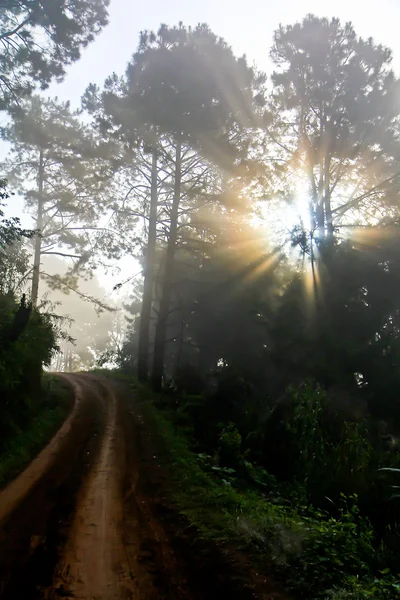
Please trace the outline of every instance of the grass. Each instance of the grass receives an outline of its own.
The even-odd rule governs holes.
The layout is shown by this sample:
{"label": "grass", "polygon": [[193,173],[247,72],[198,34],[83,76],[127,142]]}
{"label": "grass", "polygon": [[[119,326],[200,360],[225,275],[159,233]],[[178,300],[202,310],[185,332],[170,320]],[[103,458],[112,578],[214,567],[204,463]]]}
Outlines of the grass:
{"label": "grass", "polygon": [[130,384],[136,386],[136,378],[121,371],[117,370],[113,370],[102,368],[90,369],[89,373],[96,375],[107,377],[107,378],[116,380]]}
{"label": "grass", "polygon": [[31,418],[27,426],[23,429],[16,427],[15,432],[11,439],[6,442],[0,456],[0,488],[4,486],[18,475],[45,446],[61,425],[70,411],[72,398],[72,391],[57,377],[46,372],[43,376],[41,401],[31,406]]}
{"label": "grass", "polygon": [[[173,497],[181,512],[204,538],[230,541],[250,553],[255,565],[264,572],[273,572],[297,597],[312,600],[339,600],[343,598],[385,600],[400,598],[400,580],[381,565],[374,547],[373,531],[368,521],[359,514],[356,497],[345,498],[335,517],[309,505],[299,486],[283,486],[257,466],[247,463],[247,476],[238,475],[234,470],[213,466],[213,458],[194,452],[191,437],[176,419],[176,410],[167,407],[172,404],[151,391],[148,387],[135,383],[133,379],[113,372],[111,376],[130,383],[141,403],[141,413],[159,441],[159,453],[171,475]],[[256,480],[261,485],[253,485]]]}
{"label": "grass", "polygon": [[[186,516],[198,529],[206,537],[232,539],[236,521],[243,509],[243,498],[232,487],[224,485],[204,469],[202,463],[196,459],[196,455],[190,450],[188,441],[185,437],[178,434],[174,425],[153,403],[148,401],[142,402],[141,411],[146,421],[152,428],[159,442],[161,455],[170,467],[173,484],[174,499],[178,505],[182,514]],[[142,400],[149,396],[147,388],[138,385],[137,389]],[[256,503],[257,497],[251,498]]]}

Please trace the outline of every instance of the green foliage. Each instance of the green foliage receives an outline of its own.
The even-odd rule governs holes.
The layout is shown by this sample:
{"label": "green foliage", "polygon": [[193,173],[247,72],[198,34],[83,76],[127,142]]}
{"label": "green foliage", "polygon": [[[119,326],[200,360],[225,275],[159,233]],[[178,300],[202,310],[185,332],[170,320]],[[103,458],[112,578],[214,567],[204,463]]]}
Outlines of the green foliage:
{"label": "green foliage", "polygon": [[296,388],[290,386],[286,393],[284,402],[288,402],[288,409],[285,417],[284,426],[287,435],[285,439],[291,449],[290,455],[293,461],[295,475],[298,480],[305,482],[309,490],[330,493],[336,489],[350,493],[365,491],[362,486],[371,482],[366,481],[371,464],[373,450],[370,441],[366,422],[343,421],[329,408],[326,391],[317,385],[304,384]]}
{"label": "green foliage", "polygon": [[[400,470],[399,468],[389,467],[384,467],[379,470],[383,472],[384,472],[388,475],[392,474],[397,476],[395,481],[399,480]],[[400,495],[398,491],[396,491],[400,489],[400,485],[398,484],[392,484],[394,483],[390,484],[390,489],[392,490],[391,499],[396,499],[400,498]],[[393,480],[392,476],[390,479]]]}
{"label": "green foliage", "polygon": [[[143,247],[148,228],[154,235],[141,261],[148,284],[147,316],[140,321],[137,297],[131,305],[132,325],[123,348],[107,349],[103,361],[114,358],[127,374],[138,366],[138,329],[147,328],[143,355],[155,357],[156,386],[164,376],[164,394],[155,401],[172,422],[152,412],[172,455],[179,501],[185,514],[209,535],[246,538],[303,597],[395,598],[397,579],[385,570],[399,559],[398,544],[385,544],[387,529],[394,531],[400,516],[396,502],[388,502],[381,469],[399,469],[400,457],[396,444],[385,448],[377,420],[385,419],[384,429],[397,434],[400,424],[400,311],[398,79],[390,69],[391,51],[357,36],[351,25],[309,15],[302,22],[277,29],[271,54],[275,67],[266,104],[263,76],[234,56],[230,47],[204,24],[193,28],[163,26],[155,33],[144,31],[125,77],[109,76],[102,91],[90,84],[83,104],[95,118],[96,134],[88,130],[67,104],[33,98],[13,113],[14,123],[3,132],[14,145],[11,174],[33,210],[43,201],[45,214],[54,214],[41,228],[44,239],[62,249],[76,263],[65,278],[53,278],[53,285],[69,290],[76,286],[78,270],[94,268],[92,249],[100,247],[107,259],[120,255],[122,249]],[[3,338],[15,337],[0,354],[0,389],[5,399],[1,427],[11,435],[17,416],[29,415],[31,393],[38,390],[42,362],[46,362],[56,341],[49,319],[21,303],[20,317],[29,317],[19,328],[15,300],[1,296],[0,311]],[[63,75],[63,64],[78,57],[79,48],[89,40],[88,25],[102,27],[107,2],[100,3],[96,13],[90,0],[76,1],[77,31],[71,31],[70,14],[34,0],[28,5],[37,8],[20,30],[25,47],[46,15],[47,54],[13,51],[0,56],[5,81],[11,76],[10,55],[14,57],[17,84],[24,92],[39,78],[45,86],[53,75]],[[274,246],[267,245],[265,228],[258,234],[250,224],[257,198],[296,203],[299,195],[310,216]],[[6,11],[0,27],[6,47],[15,38],[10,24],[20,24],[28,7],[24,1]],[[91,224],[103,216],[105,206],[117,213],[117,231],[98,236]],[[21,236],[16,221],[0,223],[0,249]],[[105,201],[108,178],[114,177],[116,201]],[[3,107],[9,106],[13,97],[3,90]],[[154,315],[156,336],[149,322]],[[38,178],[43,186],[30,186]]]}
{"label": "green foliage", "polygon": [[[277,29],[271,54],[275,67],[265,113],[256,97],[264,82],[204,26],[194,29],[162,27],[157,34],[145,33],[125,78],[110,77],[102,94],[92,86],[86,98],[104,129],[135,149],[143,167],[142,140],[159,151],[158,180],[157,264],[160,274],[153,287],[153,313],[168,333],[163,337],[165,396],[157,398],[157,407],[166,412],[175,432],[184,432],[197,457],[194,479],[207,483],[203,495],[187,473],[183,480],[202,499],[190,514],[201,523],[209,505],[220,507],[230,527],[239,513],[252,539],[306,597],[340,593],[339,587],[358,597],[383,596],[397,584],[389,573],[379,573],[400,558],[398,545],[385,542],[388,527],[394,528],[400,517],[396,503],[388,503],[380,467],[398,468],[400,459],[396,443],[385,445],[381,429],[396,436],[400,423],[400,279],[398,178],[399,136],[398,80],[390,68],[391,52],[370,40],[358,39],[351,25],[309,15],[301,23]],[[249,224],[248,196],[254,203],[259,194],[266,198],[281,198],[294,206],[299,198],[310,215],[291,234],[283,233],[277,248],[267,246],[265,227],[259,236]],[[197,159],[196,184],[174,172],[177,142],[183,142],[183,154]],[[136,367],[138,318],[121,356],[127,369]],[[241,80],[236,93],[227,96],[208,64],[215,62],[229,88],[234,71]],[[172,255],[174,265],[166,279],[167,306],[160,312],[160,282]],[[149,206],[149,162],[136,185],[146,187],[139,209]],[[179,468],[190,470],[190,458],[178,458]],[[221,173],[221,165],[230,165],[229,174]],[[253,116],[263,132],[253,130]],[[167,432],[168,444],[177,443]],[[203,481],[199,465],[208,476]],[[347,509],[342,494],[350,500]]]}
{"label": "green foliage", "polygon": [[[317,510],[313,510],[309,520],[305,522],[306,526],[310,523],[310,534],[305,540],[300,560],[295,559],[293,568],[298,571],[298,575],[303,578],[306,588],[315,592],[322,592],[343,579],[349,575],[362,577],[368,574],[374,562],[374,556],[375,550],[373,545],[374,537],[373,531],[369,523],[361,517],[357,504],[357,498],[346,498],[342,495],[342,504],[337,517],[331,517]],[[302,582],[297,579],[297,586],[301,589]]]}
{"label": "green foliage", "polygon": [[[366,252],[350,241],[321,249],[319,265],[319,284],[316,297],[305,295],[303,278],[295,275],[278,302],[271,333],[274,342],[272,358],[282,368],[282,378],[286,385],[292,381],[296,384],[308,377],[313,378],[326,388],[341,387],[348,391],[349,403],[358,399],[369,400],[375,414],[384,415],[387,408],[393,415],[397,409],[396,390],[399,373],[394,366],[394,358],[398,350],[399,261],[398,244],[399,230],[395,228],[388,231],[376,230],[374,234],[379,245]],[[355,373],[359,376],[362,385],[356,384]]]}
{"label": "green foliage", "polygon": [[32,237],[33,232],[21,228],[19,219],[15,217],[11,218],[4,218],[4,213],[2,209],[10,196],[9,192],[7,190],[7,181],[4,179],[0,179],[0,261],[4,262],[6,250],[13,244],[20,241],[23,238],[27,238]]}
{"label": "green foliage", "polygon": [[325,394],[318,386],[315,390],[307,384],[299,388],[289,387],[287,393],[291,409],[291,414],[285,422],[284,426],[289,434],[291,441],[296,445],[293,449],[294,454],[297,458],[294,468],[300,479],[305,480],[319,478],[321,473],[327,465],[327,455],[330,449],[330,445],[323,427],[322,423]]}
{"label": "green foliage", "polygon": [[41,450],[65,419],[71,406],[72,396],[71,389],[65,387],[62,381],[54,376],[45,373],[42,382],[41,393],[30,402],[28,414],[22,422],[21,418],[22,414],[17,415],[10,425],[12,425],[12,436],[2,442],[0,456],[0,488],[18,475],[21,471]]}
{"label": "green foliage", "polygon": [[[13,121],[2,131],[4,139],[10,143],[9,153],[2,165],[14,187],[24,197],[27,210],[32,214],[39,235],[35,235],[35,249],[40,255],[40,264],[45,256],[60,256],[68,261],[68,270],[62,275],[40,271],[51,289],[62,289],[65,294],[78,288],[79,274],[88,278],[100,263],[104,264],[123,248],[123,236],[118,231],[119,243],[114,243],[117,235],[113,233],[111,223],[108,228],[96,227],[106,208],[108,183],[115,169],[114,163],[118,162],[112,153],[112,148],[81,122],[79,111],[72,110],[69,102],[61,102],[56,99],[44,99],[36,95],[20,102],[19,110],[13,115]],[[37,283],[39,275],[37,268],[33,273]],[[105,304],[98,300],[97,305],[103,309]]]}
{"label": "green foliage", "polygon": [[220,461],[223,465],[232,466],[238,465],[241,458],[242,437],[234,423],[230,422],[222,431],[219,438],[219,445],[218,452]]}
{"label": "green foliage", "polygon": [[391,206],[397,203],[397,154],[399,146],[397,131],[399,108],[396,98],[400,83],[390,68],[392,57],[390,49],[373,43],[372,37],[366,40],[358,37],[350,23],[341,23],[338,18],[326,19],[310,14],[294,25],[282,26],[275,32],[271,55],[275,70],[272,76],[273,90],[270,97],[269,133],[275,142],[277,136],[283,143],[276,151],[287,168],[283,184],[287,198],[296,191],[296,185],[306,184],[310,191],[310,228],[303,227],[309,239],[313,237],[322,242],[325,236],[332,237],[343,225],[343,216],[351,213],[361,223],[364,215],[370,211],[379,219],[375,209],[377,204]]}
{"label": "green foliage", "polygon": [[130,97],[136,99],[136,108],[143,123],[151,124],[163,133],[168,133],[188,141],[208,156],[228,162],[237,151],[239,144],[230,144],[224,130],[230,127],[237,128],[252,127],[254,123],[253,109],[258,87],[265,81],[263,76],[257,77],[255,73],[246,63],[245,58],[237,59],[226,42],[214,34],[206,24],[200,24],[192,29],[180,24],[178,28],[162,25],[157,32],[142,32],[138,49],[127,71],[127,81]]}
{"label": "green foliage", "polygon": [[346,577],[347,588],[335,589],[326,597],[330,600],[381,600],[393,600],[400,597],[400,580],[384,570],[379,577],[373,578],[361,586],[358,576]]}
{"label": "green foliage", "polygon": [[1,255],[0,262],[0,295],[5,295],[10,294],[16,296],[22,294],[26,286],[26,283],[30,273],[30,256],[26,248],[21,240],[18,240],[7,247]]}
{"label": "green foliage", "polygon": [[255,544],[268,554],[278,572],[283,576],[288,584],[305,598],[326,598],[328,590],[339,583],[357,577],[359,582],[358,589],[362,588],[373,572],[374,558],[373,534],[371,526],[359,513],[356,497],[348,498],[342,496],[342,503],[336,517],[332,517],[327,513],[309,506],[292,508],[275,503],[260,512],[256,522],[253,516],[252,527],[247,526],[247,533]]}
{"label": "green foliage", "polygon": [[[2,279],[0,287],[0,451],[11,436],[15,433],[15,429],[29,422],[34,411],[33,405],[40,397],[42,369],[43,365],[49,365],[53,351],[56,347],[56,328],[49,315],[32,308],[31,303],[27,303],[25,293],[18,303],[15,294],[20,292],[23,277],[27,269],[27,257],[21,245],[21,238],[29,237],[30,233],[20,229],[18,219],[3,219],[0,223],[0,272]],[[0,198],[4,200],[8,197],[5,188],[5,181],[0,183]],[[0,218],[4,215],[0,209]]]}
{"label": "green foliage", "polygon": [[[211,455],[192,453],[189,448],[190,443],[176,428],[166,416],[171,413],[154,408],[163,405],[159,398],[152,397],[147,388],[139,386],[134,393],[144,400],[140,408],[159,436],[160,445],[158,458],[167,464],[173,477],[175,497],[183,513],[204,537],[247,542],[257,569],[271,569],[303,598],[319,600],[338,600],[342,598],[389,600],[400,598],[399,580],[386,569],[379,566],[375,534],[369,521],[360,513],[357,495],[341,495],[334,515],[307,502],[302,492],[296,495],[264,470],[247,462],[247,472],[258,476],[264,485],[259,492],[243,483],[237,471],[229,467],[218,467]],[[229,448],[233,447],[235,452],[241,447],[234,425],[229,425],[222,434],[227,437]],[[312,405],[319,406],[318,393]]]}
{"label": "green foliage", "polygon": [[[23,0],[16,2],[0,0],[0,35],[2,42],[2,49],[0,55],[0,111],[18,103],[21,95],[31,92],[37,82],[44,90],[53,78],[60,80],[65,73],[65,66],[79,59],[81,48],[88,44],[107,22],[107,8],[110,0],[78,0],[71,4],[63,0],[57,2],[38,0]],[[39,35],[40,44],[36,43]]]}
{"label": "green foliage", "polygon": [[[12,296],[0,296],[0,395],[1,399],[0,416],[1,447],[13,432],[15,422],[23,424],[30,420],[32,412],[32,403],[40,397],[41,387],[42,366],[50,364],[52,353],[56,346],[56,339],[55,330],[50,317],[35,310],[31,312],[29,307],[24,310],[22,302],[19,308]],[[17,322],[22,319],[21,324]]]}

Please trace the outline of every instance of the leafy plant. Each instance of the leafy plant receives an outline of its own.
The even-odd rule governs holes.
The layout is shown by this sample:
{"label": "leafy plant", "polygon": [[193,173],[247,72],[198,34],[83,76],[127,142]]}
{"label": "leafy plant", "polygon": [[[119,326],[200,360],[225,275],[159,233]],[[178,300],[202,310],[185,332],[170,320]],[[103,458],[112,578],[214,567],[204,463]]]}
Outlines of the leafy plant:
{"label": "leafy plant", "polygon": [[242,438],[237,428],[234,423],[230,422],[226,427],[224,427],[220,435],[218,453],[219,459],[222,465],[237,466],[241,459],[241,454]]}
{"label": "leafy plant", "polygon": [[299,584],[303,578],[306,589],[315,591],[327,589],[350,574],[358,575],[360,577],[369,573],[375,550],[373,545],[374,535],[370,523],[360,515],[356,496],[348,498],[342,495],[342,501],[337,518],[333,517],[322,511],[314,509],[309,509],[310,516],[306,517],[305,524],[309,532],[305,539],[301,556],[295,561],[293,566],[300,578]]}
{"label": "leafy plant", "polygon": [[[385,467],[380,469],[381,472],[395,473],[396,474],[400,477],[400,469],[398,468]],[[391,495],[391,498],[394,499],[400,498],[400,492],[397,491]],[[400,485],[395,485],[391,484],[390,487],[393,490],[400,490]]]}

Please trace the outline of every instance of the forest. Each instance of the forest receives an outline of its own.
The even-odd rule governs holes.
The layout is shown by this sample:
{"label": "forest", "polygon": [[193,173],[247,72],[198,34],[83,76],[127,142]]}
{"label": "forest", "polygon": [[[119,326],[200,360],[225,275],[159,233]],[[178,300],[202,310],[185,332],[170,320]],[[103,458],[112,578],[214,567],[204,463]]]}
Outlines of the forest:
{"label": "forest", "polygon": [[[106,367],[133,379],[138,390],[153,400],[159,425],[182,437],[195,459],[184,467],[212,480],[212,495],[199,501],[252,516],[241,519],[242,534],[268,572],[273,572],[297,598],[391,600],[399,597],[400,369],[400,80],[391,68],[392,52],[372,39],[359,38],[351,23],[308,15],[300,22],[279,27],[265,45],[274,69],[268,77],[204,24],[167,26],[142,32],[124,73],[111,73],[102,87],[89,81],[79,107],[45,94],[50,81],[62,79],[67,67],[107,23],[107,1],[77,0],[74,15],[38,0],[14,3],[0,0],[0,109],[4,117],[0,135],[8,151],[1,163],[0,246],[0,452],[18,429],[24,428],[42,391],[43,369],[74,370]],[[99,270],[107,271],[127,257],[132,258],[132,272],[122,271],[120,287],[126,295],[123,324],[95,281]],[[77,294],[82,301],[72,333],[59,305]],[[14,194],[23,199],[33,224],[27,231],[11,213]],[[71,348],[81,342],[81,351],[68,361],[59,360],[61,348]],[[38,27],[45,32],[44,50],[31,50]],[[194,495],[204,483],[188,481]],[[95,331],[100,326],[102,339],[96,351]]]}

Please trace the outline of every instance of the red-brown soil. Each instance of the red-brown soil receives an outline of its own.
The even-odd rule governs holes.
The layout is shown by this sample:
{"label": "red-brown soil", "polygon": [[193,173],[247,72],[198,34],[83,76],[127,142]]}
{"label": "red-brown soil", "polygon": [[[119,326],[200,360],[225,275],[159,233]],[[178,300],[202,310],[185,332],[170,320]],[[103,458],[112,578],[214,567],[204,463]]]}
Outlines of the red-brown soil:
{"label": "red-brown soil", "polygon": [[225,598],[243,600],[258,598],[266,600],[287,600],[270,580],[253,572],[247,558],[227,547],[200,540],[174,508],[168,497],[168,476],[157,459],[151,431],[139,414],[140,409],[124,387],[102,378],[88,375],[63,375],[75,390],[75,404],[70,416],[50,443],[21,475],[0,493],[0,600],[74,599],[85,600],[208,600]]}

